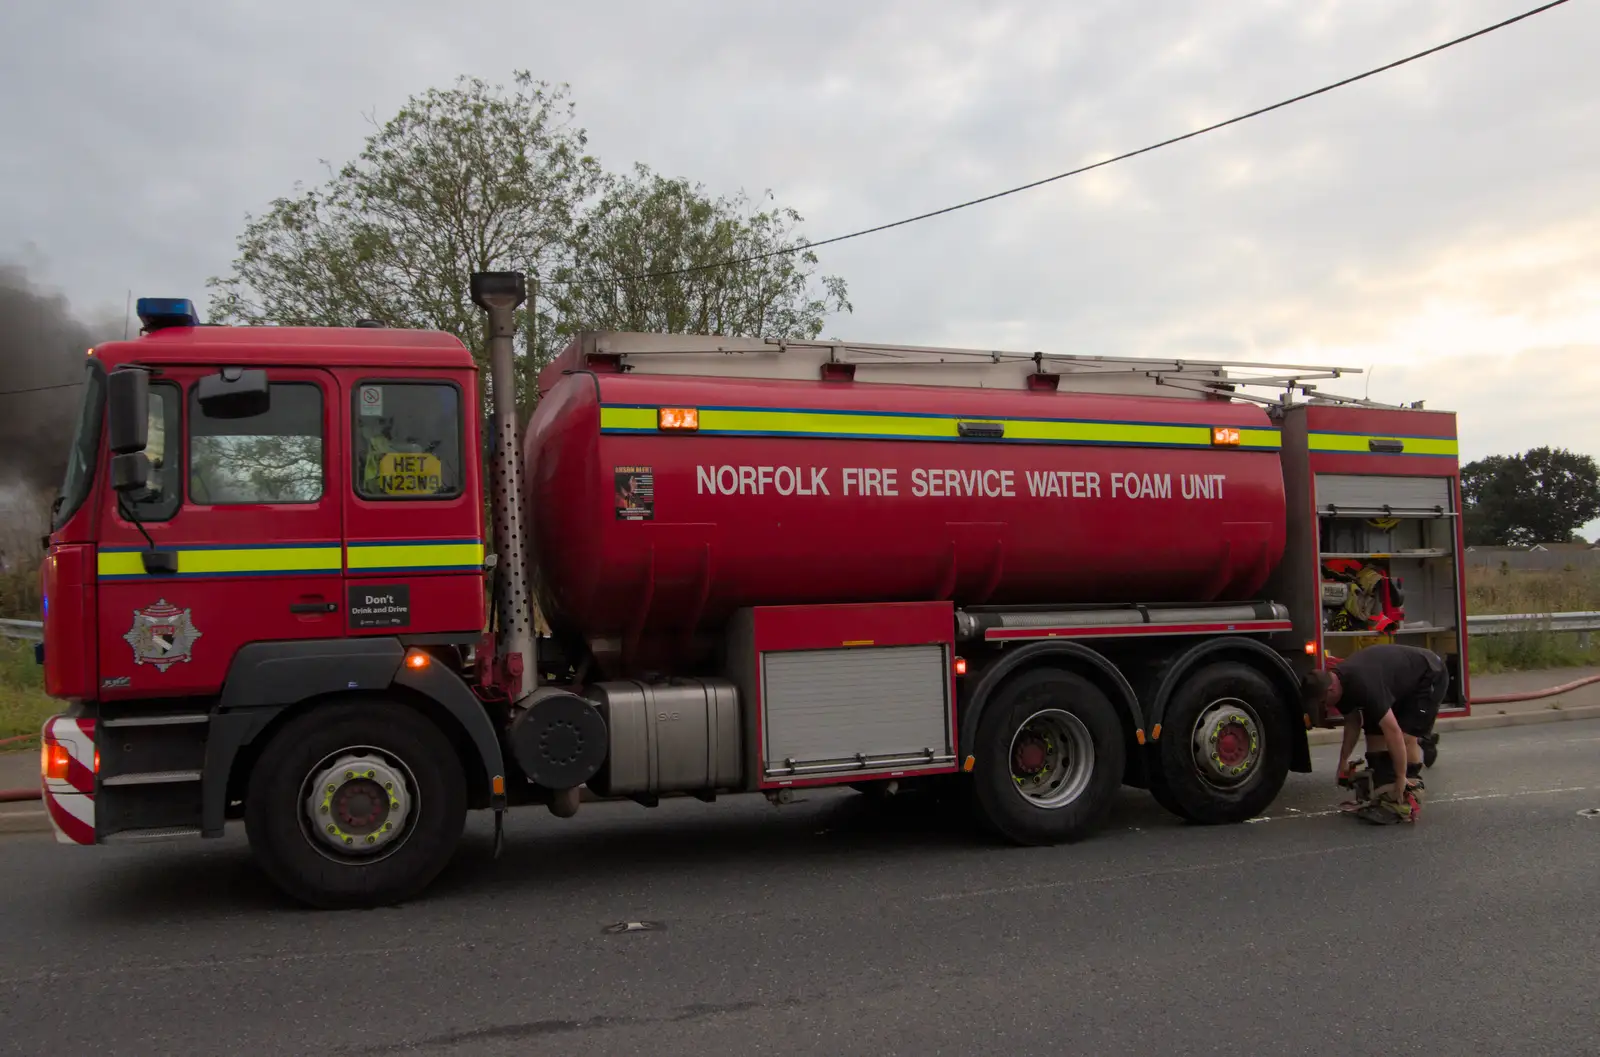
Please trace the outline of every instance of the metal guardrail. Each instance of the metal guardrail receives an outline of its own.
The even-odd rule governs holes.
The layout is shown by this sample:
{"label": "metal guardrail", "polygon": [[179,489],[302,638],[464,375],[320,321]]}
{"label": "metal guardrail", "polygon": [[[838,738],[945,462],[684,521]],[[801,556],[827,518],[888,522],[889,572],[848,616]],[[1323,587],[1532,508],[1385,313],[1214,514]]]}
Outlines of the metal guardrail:
{"label": "metal guardrail", "polygon": [[1490,635],[1532,631],[1560,631],[1581,632],[1600,631],[1600,611],[1574,611],[1568,612],[1537,614],[1521,614],[1469,615],[1467,619],[1468,635]]}
{"label": "metal guardrail", "polygon": [[[1600,611],[1575,611],[1543,614],[1500,614],[1468,615],[1467,622],[1469,636],[1504,634],[1531,631],[1562,631],[1579,632],[1600,631]],[[42,622],[16,619],[0,619],[0,637],[4,637],[38,641],[43,638]]]}
{"label": "metal guardrail", "polygon": [[40,641],[43,636],[43,627],[42,622],[38,621],[14,619],[0,619],[0,637]]}

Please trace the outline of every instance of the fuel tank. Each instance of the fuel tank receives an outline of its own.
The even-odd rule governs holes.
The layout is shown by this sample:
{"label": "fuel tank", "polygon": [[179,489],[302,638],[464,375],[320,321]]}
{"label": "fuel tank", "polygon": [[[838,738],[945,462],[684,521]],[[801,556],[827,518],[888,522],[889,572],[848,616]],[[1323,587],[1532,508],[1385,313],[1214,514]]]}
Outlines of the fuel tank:
{"label": "fuel tank", "polygon": [[543,396],[525,436],[525,499],[541,608],[554,629],[585,639],[605,670],[681,671],[702,659],[735,609],[753,605],[945,600],[962,605],[1134,603],[1190,604],[1253,598],[1284,553],[1285,503],[1277,430],[1261,407],[1233,401],[874,383],[580,372],[567,373]]}

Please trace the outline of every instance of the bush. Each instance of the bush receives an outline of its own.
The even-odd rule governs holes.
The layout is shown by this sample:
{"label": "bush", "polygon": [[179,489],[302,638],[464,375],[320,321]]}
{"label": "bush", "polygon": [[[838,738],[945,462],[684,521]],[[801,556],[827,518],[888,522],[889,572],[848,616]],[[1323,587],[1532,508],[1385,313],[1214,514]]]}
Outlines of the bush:
{"label": "bush", "polygon": [[[46,718],[60,710],[62,703],[47,696],[42,689],[42,671],[35,661],[32,642],[0,638],[0,739],[38,734]],[[0,751],[11,749],[34,749],[32,742],[18,745],[0,746]]]}
{"label": "bush", "polygon": [[39,569],[36,563],[30,562],[21,568],[8,572],[0,573],[0,618],[41,620],[41,599]]}

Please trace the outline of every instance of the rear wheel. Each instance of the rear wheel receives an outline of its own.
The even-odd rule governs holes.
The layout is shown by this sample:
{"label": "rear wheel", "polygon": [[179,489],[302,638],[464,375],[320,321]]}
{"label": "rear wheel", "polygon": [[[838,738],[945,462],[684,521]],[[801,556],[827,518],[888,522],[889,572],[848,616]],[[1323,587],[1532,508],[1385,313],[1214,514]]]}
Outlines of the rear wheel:
{"label": "rear wheel", "polygon": [[429,719],[398,704],[360,702],[317,707],[289,722],[269,743],[254,767],[246,794],[245,821],[251,848],[263,870],[278,887],[297,900],[322,908],[378,906],[400,902],[419,894],[450,861],[466,820],[466,789],[462,767],[449,740]]}
{"label": "rear wheel", "polygon": [[1012,680],[985,709],[979,721],[975,748],[978,759],[973,777],[975,799],[985,823],[998,834],[1018,844],[1038,845],[1074,841],[1086,835],[1105,814],[1123,778],[1126,756],[1121,720],[1108,698],[1087,679],[1059,669],[1035,669]]}
{"label": "rear wheel", "polygon": [[1186,678],[1167,706],[1162,723],[1162,735],[1152,747],[1151,790],[1159,804],[1181,817],[1204,825],[1239,822],[1257,815],[1271,804],[1286,781],[1290,761],[1289,728],[1286,707],[1264,674],[1244,664],[1226,662],[1206,666]]}

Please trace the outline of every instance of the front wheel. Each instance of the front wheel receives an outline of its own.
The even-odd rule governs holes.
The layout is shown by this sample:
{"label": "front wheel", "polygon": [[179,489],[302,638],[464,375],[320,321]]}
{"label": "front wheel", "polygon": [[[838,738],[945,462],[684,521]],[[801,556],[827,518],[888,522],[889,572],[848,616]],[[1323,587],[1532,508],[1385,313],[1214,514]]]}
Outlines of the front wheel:
{"label": "front wheel", "polygon": [[1209,665],[1188,676],[1172,697],[1163,716],[1161,736],[1151,748],[1151,788],[1159,804],[1181,817],[1200,824],[1236,823],[1258,815],[1274,801],[1288,776],[1290,757],[1288,710],[1269,680],[1256,669],[1240,663],[1226,662]]}
{"label": "front wheel", "polygon": [[985,709],[977,726],[974,795],[983,820],[994,832],[1020,845],[1042,845],[1073,841],[1085,836],[1105,815],[1124,776],[1126,752],[1121,719],[1106,695],[1082,676],[1058,669],[1038,669],[1022,674],[1005,686]]}
{"label": "front wheel", "polygon": [[245,819],[250,846],[264,872],[282,891],[299,900],[320,908],[367,907],[397,903],[419,894],[450,861],[465,825],[466,789],[462,767],[449,740],[428,718],[395,703],[355,702],[317,707],[293,719],[272,738],[253,769],[246,794]]}

